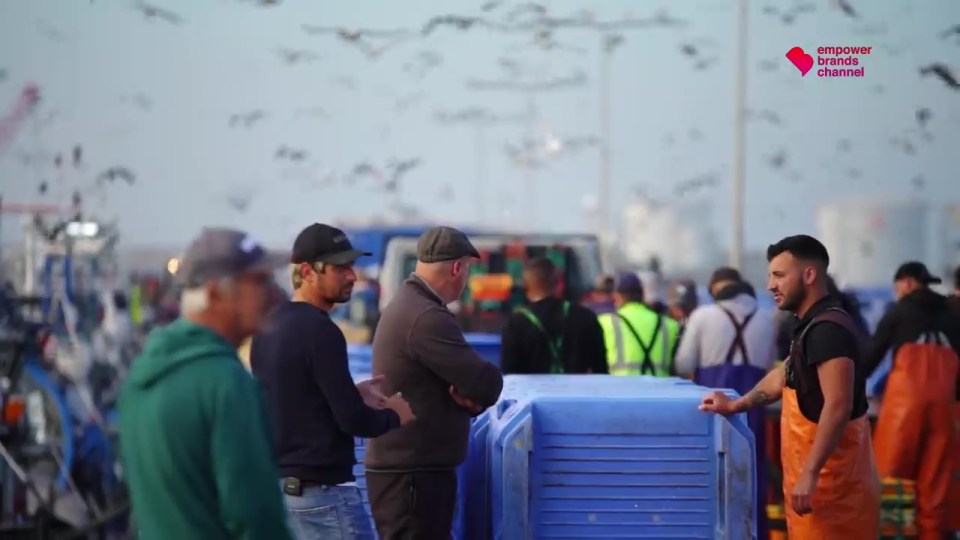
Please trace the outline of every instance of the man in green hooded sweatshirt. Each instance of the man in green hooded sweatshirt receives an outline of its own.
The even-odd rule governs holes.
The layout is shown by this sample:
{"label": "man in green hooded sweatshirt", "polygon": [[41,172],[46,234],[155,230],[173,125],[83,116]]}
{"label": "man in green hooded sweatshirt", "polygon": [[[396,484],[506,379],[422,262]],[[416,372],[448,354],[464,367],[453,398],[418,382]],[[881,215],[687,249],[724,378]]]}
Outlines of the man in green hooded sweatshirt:
{"label": "man in green hooded sweatshirt", "polygon": [[180,319],[151,333],[143,354],[134,361],[119,400],[121,454],[130,491],[135,524],[141,540],[216,540],[221,539],[290,540],[266,416],[256,382],[240,362],[235,351],[240,343],[258,330],[266,310],[273,270],[284,265],[287,258],[271,255],[242,231],[207,227],[185,252],[177,276],[183,287]]}

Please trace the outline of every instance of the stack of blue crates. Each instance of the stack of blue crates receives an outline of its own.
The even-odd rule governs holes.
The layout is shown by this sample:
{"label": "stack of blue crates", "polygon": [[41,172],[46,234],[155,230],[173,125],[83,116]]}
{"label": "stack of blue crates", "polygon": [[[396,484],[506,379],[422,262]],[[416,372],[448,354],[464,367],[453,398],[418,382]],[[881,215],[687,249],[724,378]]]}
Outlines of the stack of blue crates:
{"label": "stack of blue crates", "polygon": [[546,537],[607,538],[754,538],[756,534],[754,502],[754,441],[742,415],[729,419],[700,412],[697,407],[707,389],[676,378],[564,376],[509,377],[499,403],[487,413],[487,467],[484,475],[488,486],[468,485],[467,490],[488,492],[489,520],[477,523],[472,517],[486,513],[473,507],[478,502],[466,501],[470,507],[463,525],[465,538],[520,539]]}
{"label": "stack of blue crates", "polygon": [[458,492],[457,510],[453,537],[459,540],[490,538],[491,504],[489,493],[490,485],[489,476],[491,439],[490,435],[491,415],[503,414],[519,398],[529,393],[562,393],[577,389],[588,397],[595,391],[604,393],[621,385],[628,389],[652,384],[699,388],[701,398],[704,391],[689,381],[675,378],[667,379],[649,376],[621,377],[590,375],[565,375],[557,376],[535,375],[512,375],[504,377],[504,385],[499,402],[492,408],[474,419],[471,429],[468,454],[460,472],[461,483]]}
{"label": "stack of blue crates", "polygon": [[[559,537],[582,538],[756,538],[754,441],[742,415],[728,418],[702,413],[697,408],[707,389],[681,379],[584,375],[538,376],[507,376],[499,403],[473,420],[468,457],[458,471],[459,483],[457,507],[452,537],[458,540],[515,539]],[[357,439],[355,474],[369,513],[363,464],[365,441]],[[357,382],[370,377],[369,373],[354,372]]]}
{"label": "stack of blue crates", "polygon": [[500,367],[501,336],[497,334],[481,333],[468,333],[464,335],[466,341],[475,349],[477,353],[487,361],[499,367]]}
{"label": "stack of blue crates", "polygon": [[[466,340],[476,351],[485,360],[499,367],[500,363],[500,336],[495,334],[469,333],[464,336]],[[348,356],[351,373],[370,373],[372,369],[372,347],[368,344],[348,344]]]}
{"label": "stack of blue crates", "polygon": [[[348,354],[349,368],[356,382],[372,378],[372,347],[368,344],[348,344]],[[499,367],[500,363],[500,336],[495,334],[472,333],[464,335],[467,342],[472,345],[481,357]],[[361,438],[355,438],[355,454],[357,462],[354,468],[354,474],[364,499],[364,503],[369,515],[370,509],[366,486],[364,462],[365,452],[365,441]],[[469,485],[472,469],[468,469],[472,462],[468,459],[458,470],[460,493],[464,492],[463,486]],[[485,448],[485,441],[471,440],[470,452]],[[477,433],[477,422],[486,423],[486,414],[472,420],[474,427],[472,433]],[[458,513],[456,530],[462,530],[462,521],[463,510],[458,506]],[[464,537],[458,535],[454,535],[457,540]]]}
{"label": "stack of blue crates", "polygon": [[372,372],[372,349],[370,345],[366,344],[348,344],[347,350],[348,352],[348,362],[351,373],[358,374],[368,374]]}
{"label": "stack of blue crates", "polygon": [[[365,439],[361,438],[355,438],[355,457],[357,462],[354,466],[353,471],[357,485],[361,492],[362,497],[367,514],[370,518],[371,526],[373,526],[373,521],[370,507],[365,474],[364,460],[365,456]],[[358,383],[371,378],[373,376],[368,372],[352,372],[354,381]]]}

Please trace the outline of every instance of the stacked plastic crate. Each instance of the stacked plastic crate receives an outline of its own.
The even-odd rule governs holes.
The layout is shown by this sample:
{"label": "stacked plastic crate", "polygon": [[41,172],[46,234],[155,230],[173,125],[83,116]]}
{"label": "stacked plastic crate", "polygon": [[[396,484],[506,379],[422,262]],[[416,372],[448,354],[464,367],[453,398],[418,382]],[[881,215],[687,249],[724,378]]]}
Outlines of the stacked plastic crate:
{"label": "stacked plastic crate", "polygon": [[[725,418],[701,413],[697,407],[707,389],[681,379],[579,375],[553,376],[507,376],[500,403],[473,420],[468,458],[460,468],[457,511],[452,537],[460,540],[559,537],[755,538],[754,479],[754,441],[743,417]],[[366,501],[366,486],[363,467],[364,443],[358,439],[355,474]],[[356,381],[370,377],[368,373],[356,372]]]}
{"label": "stacked plastic crate", "polygon": [[[488,486],[463,486],[468,495],[463,538],[511,538],[562,537],[755,538],[753,438],[742,417],[728,419],[700,412],[696,407],[707,389],[676,379],[592,376],[509,377],[499,404],[486,413],[487,454],[485,475],[472,470],[467,477],[484,477]],[[483,504],[468,499],[473,492],[488,493],[489,514],[484,517]],[[472,467],[481,467],[478,456]]]}
{"label": "stacked plastic crate", "polygon": [[[348,347],[349,367],[356,383],[372,377],[372,350],[370,346],[350,344]],[[485,334],[466,334],[466,339],[484,359],[499,366],[500,336]],[[367,514],[371,515],[364,468],[365,440],[361,438],[355,438],[355,454],[357,463],[354,467],[354,474],[362,494]],[[471,466],[477,460],[469,458],[458,470],[459,492],[461,496],[457,503],[462,502],[462,494],[466,493],[466,487],[483,481],[485,485],[485,479],[476,477],[477,473],[482,473],[486,470]],[[485,414],[473,419],[469,452],[486,455],[486,431],[481,430],[487,419]],[[462,534],[465,512],[462,504],[458,504],[453,537],[457,540],[465,538]],[[482,439],[478,434],[482,433]]]}

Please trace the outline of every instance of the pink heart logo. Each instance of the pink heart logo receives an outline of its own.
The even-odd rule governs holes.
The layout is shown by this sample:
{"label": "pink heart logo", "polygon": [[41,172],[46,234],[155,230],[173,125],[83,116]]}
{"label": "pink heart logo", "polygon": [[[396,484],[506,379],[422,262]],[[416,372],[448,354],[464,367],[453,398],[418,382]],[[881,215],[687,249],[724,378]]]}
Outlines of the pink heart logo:
{"label": "pink heart logo", "polygon": [[786,53],[786,58],[790,60],[800,71],[803,77],[810,71],[814,63],[812,56],[805,53],[801,47],[794,47]]}

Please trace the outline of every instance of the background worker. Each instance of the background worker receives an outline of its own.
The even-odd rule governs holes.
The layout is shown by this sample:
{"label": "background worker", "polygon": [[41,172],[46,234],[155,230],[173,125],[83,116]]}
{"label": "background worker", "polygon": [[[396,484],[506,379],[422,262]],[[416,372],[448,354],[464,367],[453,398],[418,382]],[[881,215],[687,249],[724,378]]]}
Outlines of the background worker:
{"label": "background worker", "polygon": [[609,313],[615,311],[616,307],[613,300],[613,296],[615,281],[614,276],[604,275],[599,277],[595,286],[583,304],[597,314]]}
{"label": "background worker", "polygon": [[224,228],[207,228],[188,247],[176,276],[184,288],[181,298],[182,318],[151,333],[142,354],[133,362],[119,399],[119,432],[121,455],[132,501],[132,511],[139,538],[146,540],[188,539],[290,539],[269,438],[269,427],[257,385],[240,363],[236,353],[237,345],[260,328],[268,303],[268,292],[274,270],[282,266],[286,258],[272,256],[243,232]]}
{"label": "background worker", "polygon": [[501,368],[504,374],[608,373],[603,333],[596,316],[590,309],[557,297],[556,293],[559,277],[555,264],[546,257],[530,259],[524,271],[524,281],[528,305],[520,307],[507,321],[501,336]]}
{"label": "background worker", "polygon": [[940,278],[931,275],[921,262],[909,262],[900,266],[893,277],[897,302],[882,316],[865,355],[866,371],[868,376],[878,367],[888,351],[892,351],[893,363],[885,388],[875,433],[875,453],[880,476],[916,481],[917,522],[920,540],[940,540],[948,530],[949,493],[957,451],[953,410],[960,384],[960,314],[950,309],[946,298],[930,289],[928,285],[941,283]]}
{"label": "background worker", "polygon": [[377,380],[355,384],[349,371],[346,340],[340,328],[331,320],[329,313],[336,304],[349,301],[356,278],[353,268],[355,260],[366,253],[354,249],[342,231],[324,224],[313,224],[304,229],[295,240],[290,261],[293,298],[276,307],[262,330],[254,337],[250,349],[251,369],[263,387],[268,411],[274,427],[273,438],[280,467],[278,482],[282,486],[290,527],[299,540],[367,538],[373,534],[353,472],[355,462],[354,437],[373,438],[413,421],[414,416],[408,404],[398,394],[387,398],[377,389]]}
{"label": "background worker", "polygon": [[603,330],[608,367],[610,375],[644,375],[669,376],[674,373],[673,358],[679,335],[679,324],[674,320],[653,310],[644,303],[644,288],[638,276],[631,272],[622,272],[617,276],[614,299],[617,310],[611,313],[600,315],[598,319]]}
{"label": "background worker", "polygon": [[880,486],[874,461],[865,393],[865,371],[861,363],[861,333],[853,318],[839,307],[839,302],[827,294],[826,274],[829,258],[826,248],[811,236],[800,235],[786,238],[768,247],[767,255],[770,277],[769,287],[779,308],[794,313],[800,321],[794,331],[791,356],[783,365],[774,369],[747,394],[735,400],[720,392],[713,392],[704,398],[701,410],[729,415],[765,406],[782,398],[781,434],[784,496],[788,502],[787,515],[788,536],[793,540],[835,539],[856,540],[875,540],[879,535],[880,509]]}
{"label": "background worker", "polygon": [[386,378],[385,389],[389,392],[402,392],[417,412],[417,422],[369,442],[366,453],[367,486],[372,511],[379,535],[384,540],[407,539],[446,539],[450,537],[457,497],[457,468],[465,459],[469,441],[470,419],[495,403],[502,389],[503,379],[499,370],[479,356],[466,341],[454,315],[446,306],[461,297],[467,283],[471,262],[479,258],[479,253],[463,232],[450,227],[435,227],[423,233],[417,243],[417,266],[383,311],[373,343],[373,372]]}
{"label": "background worker", "polygon": [[698,307],[699,301],[695,282],[691,280],[678,280],[671,283],[668,288],[667,301],[667,314],[679,323],[680,327],[680,335],[682,336],[687,320],[694,310]]}
{"label": "background worker", "polygon": [[[681,337],[675,361],[677,375],[693,378],[697,384],[712,388],[729,388],[744,396],[759,383],[773,367],[776,360],[776,338],[777,330],[772,313],[760,309],[753,289],[744,282],[736,268],[718,268],[709,281],[710,292],[715,302],[698,308],[690,315],[685,332]],[[754,435],[756,449],[757,475],[758,538],[768,538],[765,505],[767,491],[766,474],[766,407],[757,407],[747,412],[748,424]]]}

